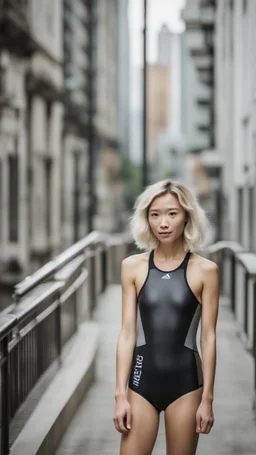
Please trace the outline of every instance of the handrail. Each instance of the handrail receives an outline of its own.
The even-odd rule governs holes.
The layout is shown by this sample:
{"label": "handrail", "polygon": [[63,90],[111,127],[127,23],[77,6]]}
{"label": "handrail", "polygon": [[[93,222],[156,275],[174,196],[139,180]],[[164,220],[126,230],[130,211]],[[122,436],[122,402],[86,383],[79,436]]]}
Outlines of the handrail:
{"label": "handrail", "polygon": [[[254,372],[254,382],[255,386],[253,402],[253,408],[256,417],[256,254],[248,250],[238,243],[231,241],[220,241],[208,246],[203,250],[214,257],[221,270],[220,277],[221,288],[223,293],[224,282],[227,291],[230,298],[231,309],[237,322],[237,328],[241,338],[244,343],[246,348],[253,356],[255,365]],[[226,286],[228,282],[228,289]],[[217,253],[217,259],[215,256]]]}
{"label": "handrail", "polygon": [[[23,280],[14,287],[13,300],[9,306],[0,314],[0,367],[1,371],[0,396],[0,428],[1,436],[0,455],[6,455],[9,451],[10,445],[17,435],[14,430],[9,436],[10,424],[21,405],[46,371],[55,362],[61,364],[62,351],[64,346],[76,332],[80,324],[91,317],[97,303],[98,295],[104,291],[108,282],[118,282],[121,260],[126,256],[133,241],[129,234],[113,235],[94,231],[61,253],[35,272]],[[26,412],[25,420],[29,417]],[[14,424],[13,428],[20,427]]]}
{"label": "handrail", "polygon": [[8,335],[8,333],[12,330],[16,323],[17,318],[16,317],[16,316],[9,314],[5,314],[1,316],[0,317],[0,340],[1,340]]}
{"label": "handrail", "polygon": [[203,250],[206,252],[211,254],[214,253],[224,250],[229,250],[229,251],[234,253],[238,253],[246,250],[240,244],[234,241],[226,241],[222,240],[224,241],[219,241],[213,244],[209,245],[206,246]]}
{"label": "handrail", "polygon": [[14,288],[14,292],[13,296],[14,300],[18,299],[31,290],[40,282],[48,278],[57,271],[68,262],[74,258],[88,247],[96,243],[101,241],[103,242],[106,237],[105,234],[95,231],[89,234],[83,239],[79,241],[57,256],[31,275],[27,276],[24,280],[18,283]]}

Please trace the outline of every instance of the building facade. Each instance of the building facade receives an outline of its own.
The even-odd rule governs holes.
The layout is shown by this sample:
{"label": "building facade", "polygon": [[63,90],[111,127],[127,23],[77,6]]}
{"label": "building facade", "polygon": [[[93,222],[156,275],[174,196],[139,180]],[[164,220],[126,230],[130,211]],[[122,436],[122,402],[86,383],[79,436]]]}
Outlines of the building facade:
{"label": "building facade", "polygon": [[3,1],[1,5],[0,30],[0,132],[1,154],[0,170],[1,174],[0,210],[1,216],[1,233],[0,240],[1,250],[2,286],[7,288],[20,278],[39,266],[60,250],[60,238],[59,234],[61,226],[60,209],[60,169],[63,102],[62,51],[62,1],[58,0],[53,4],[48,1],[42,3],[29,1],[16,3]]}
{"label": "building facade", "polygon": [[92,167],[93,155],[95,151],[94,140],[95,136],[94,129],[95,101],[95,64],[97,17],[97,1],[64,0],[63,29],[63,53],[65,97],[65,110],[63,130],[62,193],[62,221],[63,231],[62,244],[66,247],[86,235],[90,229],[91,208],[89,203],[91,199],[93,175]]}
{"label": "building facade", "polygon": [[130,41],[128,19],[128,8],[129,0],[118,0],[118,44],[117,42],[118,50],[118,139],[120,152],[122,157],[129,157],[130,153]]}
{"label": "building facade", "polygon": [[96,140],[96,151],[95,155],[96,171],[95,197],[96,203],[96,208],[94,220],[94,228],[104,230],[109,232],[120,231],[122,217],[123,201],[123,185],[121,179],[121,162],[120,145],[118,139],[118,40],[118,0],[98,0],[98,15],[96,65],[96,112],[95,116]]}
{"label": "building facade", "polygon": [[183,98],[182,123],[186,149],[189,153],[200,152],[206,149],[212,149],[214,146],[214,75],[213,67],[214,59],[214,9],[213,2],[209,0],[187,0],[182,15],[185,22],[186,29],[183,35],[182,50],[182,71],[183,77],[182,84]]}
{"label": "building facade", "polygon": [[223,161],[223,177],[222,181],[224,196],[223,225],[222,236],[227,239],[235,240],[242,244],[247,249],[255,251],[256,247],[255,194],[256,170],[256,89],[256,66],[254,53],[256,10],[256,3],[252,0],[235,0],[231,1],[218,1],[216,9],[216,83],[217,87],[216,106],[216,120],[217,126],[216,135],[217,145]]}
{"label": "building facade", "polygon": [[222,203],[221,170],[221,158],[216,143],[215,99],[216,95],[215,64],[216,42],[216,29],[215,24],[216,4],[215,0],[192,0],[186,2],[183,13],[186,29],[183,35],[183,42],[182,71],[183,75],[182,86],[182,119],[184,147],[187,154],[186,179],[188,184],[193,188],[202,204],[206,209],[211,222],[211,234],[208,238],[210,242],[216,240],[221,237]]}

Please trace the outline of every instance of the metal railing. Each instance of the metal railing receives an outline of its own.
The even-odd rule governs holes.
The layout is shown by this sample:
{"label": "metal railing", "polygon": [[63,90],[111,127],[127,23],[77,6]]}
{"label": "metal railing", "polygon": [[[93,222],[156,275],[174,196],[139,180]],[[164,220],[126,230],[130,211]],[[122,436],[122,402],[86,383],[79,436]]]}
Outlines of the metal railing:
{"label": "metal railing", "polygon": [[227,241],[220,241],[206,248],[204,252],[213,260],[218,264],[220,271],[220,290],[222,295],[229,297],[231,308],[237,323],[237,327],[239,335],[247,349],[253,357],[254,361],[254,385],[253,408],[256,418],[256,254],[248,251],[239,244],[235,242]]}
{"label": "metal railing", "polygon": [[97,304],[98,296],[105,290],[107,283],[120,282],[120,265],[123,258],[129,254],[132,243],[129,237],[125,234],[111,237],[97,232],[93,232],[82,240],[73,245],[33,274],[15,286],[13,297],[13,302],[0,316],[0,350],[1,384],[0,389],[1,411],[1,450],[0,455],[8,455],[10,445],[15,438],[10,433],[11,422],[21,405],[26,399],[38,381],[54,361],[61,363],[63,347],[76,331],[79,325],[87,319],[90,319]]}

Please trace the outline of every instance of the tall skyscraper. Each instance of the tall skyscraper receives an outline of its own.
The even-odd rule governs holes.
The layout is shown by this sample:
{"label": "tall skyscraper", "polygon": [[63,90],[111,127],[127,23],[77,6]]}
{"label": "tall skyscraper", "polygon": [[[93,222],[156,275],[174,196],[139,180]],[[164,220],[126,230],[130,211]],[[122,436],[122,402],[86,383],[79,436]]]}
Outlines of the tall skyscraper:
{"label": "tall skyscraper", "polygon": [[160,65],[169,67],[171,60],[171,42],[172,34],[167,25],[163,24],[159,32],[158,39],[158,62],[156,62]]}

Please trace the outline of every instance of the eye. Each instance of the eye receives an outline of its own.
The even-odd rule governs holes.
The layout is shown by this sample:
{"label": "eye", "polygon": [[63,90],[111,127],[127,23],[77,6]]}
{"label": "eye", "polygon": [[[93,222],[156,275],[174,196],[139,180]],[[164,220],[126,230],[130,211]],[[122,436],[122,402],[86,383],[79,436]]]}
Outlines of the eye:
{"label": "eye", "polygon": [[176,212],[170,212],[170,215],[176,215]]}
{"label": "eye", "polygon": [[152,213],[151,216],[154,217],[159,215],[156,213]]}

